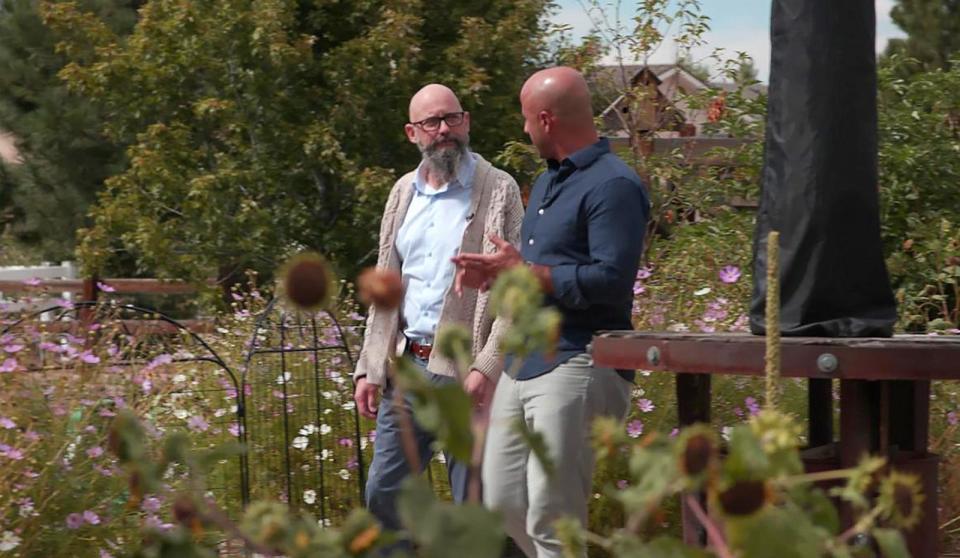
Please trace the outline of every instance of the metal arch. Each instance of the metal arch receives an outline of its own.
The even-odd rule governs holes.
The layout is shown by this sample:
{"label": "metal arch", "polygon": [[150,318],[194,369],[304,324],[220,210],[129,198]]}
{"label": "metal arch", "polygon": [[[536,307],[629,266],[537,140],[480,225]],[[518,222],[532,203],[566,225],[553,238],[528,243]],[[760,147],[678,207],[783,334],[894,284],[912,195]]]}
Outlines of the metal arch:
{"label": "metal arch", "polygon": [[[35,319],[45,313],[59,311],[56,317],[57,322],[61,320],[69,313],[82,309],[103,307],[108,306],[114,309],[128,310],[136,314],[148,315],[169,324],[179,331],[185,332],[202,346],[212,356],[206,357],[175,358],[173,362],[209,362],[217,365],[228,374],[237,394],[237,403],[236,419],[239,427],[237,437],[239,443],[245,444],[246,423],[242,384],[238,383],[237,376],[215,350],[200,336],[176,320],[163,312],[128,304],[111,304],[107,305],[94,301],[77,301],[68,306],[58,304],[24,315],[0,331],[0,335],[5,335],[27,321]],[[249,503],[248,466],[245,450],[240,455],[241,493],[241,501],[244,508]]]}
{"label": "metal arch", "polygon": [[[314,393],[318,425],[320,421],[319,364],[319,355],[320,351],[337,350],[342,351],[351,370],[355,367],[355,359],[350,349],[343,327],[335,314],[326,309],[322,311],[331,321],[335,329],[339,344],[320,346],[316,314],[310,314],[309,325],[313,339],[309,346],[301,348],[286,348],[287,322],[291,315],[280,307],[279,298],[273,297],[256,320],[240,377],[241,387],[239,391],[245,401],[251,365],[254,356],[258,354],[280,354],[282,370],[286,370],[286,357],[287,353],[308,352],[313,353]],[[358,408],[354,405],[353,412],[355,457],[357,461],[358,495],[362,501],[365,490],[366,474],[363,452],[361,447],[360,418]],[[280,336],[280,348],[258,348],[257,338],[260,333],[267,330],[270,317],[277,316],[277,326]],[[284,406],[285,474],[288,494],[292,488],[291,472],[289,458],[290,433],[286,408]],[[326,519],[326,504],[323,468],[323,463],[321,459],[320,464],[321,520]],[[242,469],[245,476],[244,483],[249,496],[250,484],[249,464]],[[243,444],[247,442],[246,416],[245,414],[241,431]],[[305,325],[300,319],[303,314],[295,313],[299,331]],[[318,429],[316,434],[318,447],[322,447],[323,435]],[[281,384],[286,398],[286,380]]]}

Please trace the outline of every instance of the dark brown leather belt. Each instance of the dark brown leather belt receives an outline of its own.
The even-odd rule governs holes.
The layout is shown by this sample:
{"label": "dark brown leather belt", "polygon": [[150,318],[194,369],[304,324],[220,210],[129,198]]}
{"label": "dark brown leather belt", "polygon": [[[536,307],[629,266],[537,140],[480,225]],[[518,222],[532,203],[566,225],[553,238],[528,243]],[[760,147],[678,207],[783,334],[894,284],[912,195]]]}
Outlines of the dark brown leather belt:
{"label": "dark brown leather belt", "polygon": [[417,357],[425,360],[429,359],[430,354],[432,350],[432,344],[420,343],[416,341],[411,341],[409,344],[409,349],[412,354]]}

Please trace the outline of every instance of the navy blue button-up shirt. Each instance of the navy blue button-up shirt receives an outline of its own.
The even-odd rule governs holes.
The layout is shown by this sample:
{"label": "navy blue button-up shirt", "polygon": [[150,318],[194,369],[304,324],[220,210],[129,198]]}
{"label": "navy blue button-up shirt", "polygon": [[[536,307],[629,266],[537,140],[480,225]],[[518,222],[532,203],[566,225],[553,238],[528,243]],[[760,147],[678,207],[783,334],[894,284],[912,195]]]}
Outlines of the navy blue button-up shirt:
{"label": "navy blue button-up shirt", "polygon": [[538,177],[533,186],[521,230],[521,253],[525,261],[550,266],[554,293],[547,296],[546,304],[556,307],[563,314],[561,332],[553,359],[539,353],[528,357],[519,371],[518,379],[528,379],[544,374],[576,355],[584,352],[594,333],[600,330],[632,329],[631,314],[634,282],[643,248],[643,243],[649,212],[649,203],[646,191],[638,175],[610,150],[609,141],[605,138],[574,153],[561,162],[548,161],[548,170]]}

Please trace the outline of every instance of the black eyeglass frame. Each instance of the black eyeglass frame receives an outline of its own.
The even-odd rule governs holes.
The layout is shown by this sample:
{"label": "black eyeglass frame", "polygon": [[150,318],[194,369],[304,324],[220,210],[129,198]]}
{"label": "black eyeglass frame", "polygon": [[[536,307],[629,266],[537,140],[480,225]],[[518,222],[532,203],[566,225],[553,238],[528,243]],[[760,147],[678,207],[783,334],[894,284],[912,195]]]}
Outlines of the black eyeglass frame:
{"label": "black eyeglass frame", "polygon": [[[439,129],[441,122],[445,122],[449,128],[454,128],[463,124],[467,111],[460,111],[456,112],[447,113],[441,116],[434,116],[415,122],[410,122],[411,125],[419,127],[426,131],[435,131]],[[452,116],[456,120],[455,124],[449,121]],[[435,124],[427,124],[430,122],[435,122]]]}

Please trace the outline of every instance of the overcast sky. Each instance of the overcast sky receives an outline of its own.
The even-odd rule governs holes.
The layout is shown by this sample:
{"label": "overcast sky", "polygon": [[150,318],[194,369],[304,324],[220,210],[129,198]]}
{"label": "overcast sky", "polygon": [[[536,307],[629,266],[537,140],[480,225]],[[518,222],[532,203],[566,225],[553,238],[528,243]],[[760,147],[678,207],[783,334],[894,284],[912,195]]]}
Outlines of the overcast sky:
{"label": "overcast sky", "polygon": [[[771,0],[700,0],[703,11],[711,20],[711,29],[705,37],[708,46],[693,51],[693,59],[702,59],[709,55],[714,48],[721,47],[730,51],[731,58],[734,51],[743,51],[754,57],[761,81],[766,82],[769,71],[770,58],[769,27]],[[557,0],[560,10],[554,18],[554,22],[571,25],[574,37],[581,37],[590,30],[590,23],[582,6],[589,4],[586,0]],[[889,13],[896,0],[875,0],[877,9],[877,52],[884,49],[889,38],[903,36],[902,31],[889,19]],[[666,43],[654,55],[651,62],[673,62],[676,56],[675,47]],[[621,5],[622,20],[628,21],[635,10],[637,0],[622,0]],[[614,6],[617,0],[606,0],[608,6]]]}

